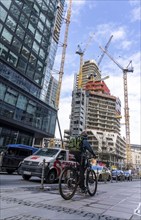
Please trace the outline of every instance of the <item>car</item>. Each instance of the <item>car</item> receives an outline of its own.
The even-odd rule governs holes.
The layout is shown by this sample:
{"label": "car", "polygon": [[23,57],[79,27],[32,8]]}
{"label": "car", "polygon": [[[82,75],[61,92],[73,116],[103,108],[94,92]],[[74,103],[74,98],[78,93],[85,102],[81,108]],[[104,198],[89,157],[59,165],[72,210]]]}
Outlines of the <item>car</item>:
{"label": "car", "polygon": [[5,149],[1,152],[0,157],[0,171],[5,171],[9,174],[11,174],[16,171],[18,172],[18,168],[21,161],[28,156],[33,154],[34,153],[38,150],[38,148],[34,148],[36,147],[20,144],[10,144],[5,147]]}
{"label": "car", "polygon": [[98,180],[99,181],[110,181],[111,179],[111,173],[109,169],[107,167],[98,165],[92,165],[92,168],[96,173]]}
{"label": "car", "polygon": [[131,174],[130,170],[126,170],[125,172],[124,170],[124,175],[126,180],[132,181],[132,172]]}
{"label": "car", "polygon": [[120,181],[125,180],[125,176],[123,171],[121,170],[112,170],[111,174],[112,172],[112,179],[115,180]]}

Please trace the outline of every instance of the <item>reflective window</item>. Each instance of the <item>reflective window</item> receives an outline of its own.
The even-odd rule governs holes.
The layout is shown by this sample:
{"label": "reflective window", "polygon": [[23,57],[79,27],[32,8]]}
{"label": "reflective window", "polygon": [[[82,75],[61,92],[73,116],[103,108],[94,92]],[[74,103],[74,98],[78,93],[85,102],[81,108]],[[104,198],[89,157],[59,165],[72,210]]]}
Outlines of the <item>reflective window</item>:
{"label": "reflective window", "polygon": [[7,60],[8,62],[15,66],[17,65],[18,58],[14,53],[10,52],[9,53]]}
{"label": "reflective window", "polygon": [[31,49],[33,41],[31,37],[27,34],[26,33],[25,42]]}
{"label": "reflective window", "polygon": [[34,81],[38,84],[41,84],[42,76],[41,74],[36,72],[34,77]]}
{"label": "reflective window", "polygon": [[17,18],[18,19],[20,12],[18,8],[17,9],[17,5],[16,7],[13,3],[10,8],[10,10],[13,16]]}
{"label": "reflective window", "polygon": [[26,28],[28,23],[28,19],[26,18],[24,14],[21,14],[20,19],[21,24]]}
{"label": "reflective window", "polygon": [[1,7],[0,10],[0,19],[4,22],[7,15],[7,13],[3,7]]}
{"label": "reflective window", "polygon": [[22,45],[20,41],[15,37],[14,38],[12,44],[13,48],[14,47],[19,53]]}
{"label": "reflective window", "polygon": [[42,39],[41,33],[40,35],[39,31],[36,31],[35,38],[40,44],[41,41],[41,37]]}
{"label": "reflective window", "polygon": [[29,55],[30,53],[28,49],[23,46],[21,52],[22,57],[23,55],[28,61]]}
{"label": "reflective window", "polygon": [[37,25],[38,21],[38,17],[33,14],[32,14],[30,18],[30,19],[34,25]]}
{"label": "reflective window", "polygon": [[40,11],[37,5],[35,4],[37,3],[34,3],[34,7],[32,8],[34,8],[34,12],[38,15],[39,15],[39,11]]}
{"label": "reflective window", "polygon": [[15,105],[17,100],[17,97],[18,93],[14,90],[10,88],[8,88],[6,92],[6,94],[4,100],[6,102],[12,105]]}
{"label": "reflective window", "polygon": [[26,110],[27,103],[28,101],[26,97],[20,94],[19,94],[16,106],[21,109],[24,110]]}
{"label": "reflective window", "polygon": [[11,16],[8,16],[6,21],[6,25],[13,31],[15,31],[16,25],[16,23]]}
{"label": "reflective window", "polygon": [[39,21],[38,23],[38,27],[41,32],[43,31],[44,27],[42,23],[42,22]]}
{"label": "reflective window", "polygon": [[16,32],[17,36],[21,38],[22,40],[24,37],[25,32],[18,24],[17,30],[16,28]]}
{"label": "reflective window", "polygon": [[43,65],[39,60],[37,63],[37,69],[39,72],[43,72]]}
{"label": "reflective window", "polygon": [[28,28],[31,32],[32,33],[34,34],[35,32],[35,28],[33,27],[34,26],[29,23]]}
{"label": "reflective window", "polygon": [[33,65],[34,66],[36,66],[36,61],[37,61],[36,57],[32,54],[30,56],[29,63]]}
{"label": "reflective window", "polygon": [[22,8],[23,4],[21,0],[15,0],[16,4],[21,8]]}
{"label": "reflective window", "polygon": [[23,10],[24,13],[28,16],[30,16],[31,11],[28,5],[26,4],[28,3],[25,3],[22,10]]}
{"label": "reflective window", "polygon": [[30,100],[27,106],[27,112],[31,114],[34,114],[36,111],[36,103]]}
{"label": "reflective window", "polygon": [[45,20],[45,17],[43,13],[40,13],[40,18],[43,22],[44,24]]}
{"label": "reflective window", "polygon": [[32,65],[28,65],[27,69],[26,74],[29,78],[33,79],[35,69],[34,68]]}
{"label": "reflective window", "polygon": [[11,1],[13,0],[8,0],[4,1],[6,0],[1,0],[2,3],[8,10],[11,4]]}
{"label": "reflective window", "polygon": [[23,61],[25,60],[19,59],[19,61],[17,67],[20,71],[25,72],[27,64],[27,62]]}
{"label": "reflective window", "polygon": [[46,23],[47,26],[50,30],[51,26],[51,23],[47,18]]}
{"label": "reflective window", "polygon": [[39,56],[43,59],[45,59],[45,53],[42,48],[41,50],[40,48],[40,51]]}
{"label": "reflective window", "polygon": [[3,27],[1,23],[0,24],[0,33],[2,29],[2,27]]}
{"label": "reflective window", "polygon": [[4,98],[4,97],[6,90],[6,86],[2,83],[0,83],[0,100],[3,100]]}
{"label": "reflective window", "polygon": [[8,52],[8,48],[7,48],[2,44],[0,44],[0,56],[4,58],[6,60],[7,60]]}
{"label": "reflective window", "polygon": [[12,38],[12,34],[5,28],[4,27],[2,34],[2,39],[8,43],[11,44]]}
{"label": "reflective window", "polygon": [[39,50],[39,45],[34,41],[33,46],[33,50],[37,55]]}

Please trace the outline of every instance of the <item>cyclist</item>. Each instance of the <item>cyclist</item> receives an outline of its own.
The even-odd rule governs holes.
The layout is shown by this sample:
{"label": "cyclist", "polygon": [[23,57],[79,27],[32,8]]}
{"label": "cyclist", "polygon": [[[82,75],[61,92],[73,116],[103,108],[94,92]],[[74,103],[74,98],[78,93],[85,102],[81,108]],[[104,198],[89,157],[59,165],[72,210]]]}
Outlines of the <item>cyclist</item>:
{"label": "cyclist", "polygon": [[85,152],[88,151],[89,151],[89,153],[93,155],[94,158],[96,158],[96,156],[93,150],[92,149],[92,148],[87,139],[88,136],[86,131],[83,131],[80,136],[81,136],[81,140],[83,141],[80,142],[79,151],[77,150],[78,151],[74,150],[71,150],[71,153],[73,153],[77,162],[79,163],[80,171],[80,184],[81,192],[85,192],[85,186],[84,182],[85,176],[84,178],[85,168]]}

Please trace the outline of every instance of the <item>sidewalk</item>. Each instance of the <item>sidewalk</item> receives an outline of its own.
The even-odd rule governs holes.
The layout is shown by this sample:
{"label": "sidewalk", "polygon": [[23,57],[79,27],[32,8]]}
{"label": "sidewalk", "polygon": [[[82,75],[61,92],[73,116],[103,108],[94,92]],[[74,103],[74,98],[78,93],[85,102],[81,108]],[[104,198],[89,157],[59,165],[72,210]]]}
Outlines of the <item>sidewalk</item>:
{"label": "sidewalk", "polygon": [[98,220],[141,220],[141,207],[139,207],[139,203],[141,206],[141,181],[139,180],[130,182],[126,182],[100,183],[98,185],[98,189],[97,194],[93,197],[87,196],[89,195],[77,194],[75,195],[72,200],[67,201],[63,200],[58,191],[58,184],[50,186],[46,184],[43,190],[39,186],[29,187],[16,188],[4,189],[1,190],[1,210],[0,219],[3,220],[91,220],[89,219]]}

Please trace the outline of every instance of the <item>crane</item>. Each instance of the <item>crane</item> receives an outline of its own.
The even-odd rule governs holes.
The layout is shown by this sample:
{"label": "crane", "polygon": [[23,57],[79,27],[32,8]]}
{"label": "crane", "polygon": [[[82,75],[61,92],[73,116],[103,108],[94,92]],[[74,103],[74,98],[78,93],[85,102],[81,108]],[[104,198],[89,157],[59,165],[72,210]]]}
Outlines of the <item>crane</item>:
{"label": "crane", "polygon": [[63,47],[61,61],[60,69],[59,74],[58,87],[56,97],[56,102],[57,108],[59,108],[60,94],[61,92],[62,80],[64,72],[64,65],[65,61],[66,49],[67,45],[68,33],[70,21],[71,16],[72,0],[69,0],[69,5],[66,18],[65,20],[66,24],[65,33],[63,45]]}
{"label": "crane", "polygon": [[82,88],[82,72],[83,58],[84,54],[90,43],[94,35],[94,32],[89,38],[87,43],[84,49],[82,50],[79,44],[78,47],[78,51],[77,49],[76,54],[80,55],[80,65],[78,79],[78,89]]}
{"label": "crane", "polygon": [[[105,46],[104,48],[107,52],[107,50],[111,41],[113,37],[113,36],[112,34],[109,40]],[[105,54],[105,52],[103,52],[100,57],[97,63],[98,65],[99,66]]]}
{"label": "crane", "polygon": [[127,80],[127,73],[129,72],[133,72],[134,70],[132,66],[132,61],[130,61],[126,68],[124,68],[107,52],[107,50],[103,49],[100,45],[100,49],[105,53],[106,53],[109,58],[123,71],[123,75],[124,89],[124,108],[125,124],[126,140],[126,153],[127,159],[126,157],[127,162],[127,166],[130,164],[128,163],[132,164],[131,148],[130,145],[130,132],[129,115],[128,98]]}

